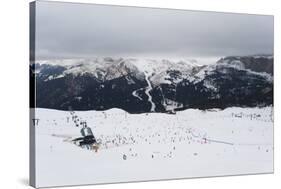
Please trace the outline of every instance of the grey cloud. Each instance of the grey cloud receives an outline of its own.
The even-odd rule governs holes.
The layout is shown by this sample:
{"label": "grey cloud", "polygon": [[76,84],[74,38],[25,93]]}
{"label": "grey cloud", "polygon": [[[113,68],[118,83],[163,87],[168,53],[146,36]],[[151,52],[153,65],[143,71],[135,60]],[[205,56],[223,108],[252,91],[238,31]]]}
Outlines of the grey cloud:
{"label": "grey cloud", "polygon": [[156,9],[129,7],[94,5],[38,1],[36,9],[36,54],[37,58],[66,58],[100,56],[139,56],[137,55],[174,57],[181,56],[215,56],[238,55],[257,54],[262,53],[273,54],[273,16],[220,13],[196,11],[189,11],[162,9]]}

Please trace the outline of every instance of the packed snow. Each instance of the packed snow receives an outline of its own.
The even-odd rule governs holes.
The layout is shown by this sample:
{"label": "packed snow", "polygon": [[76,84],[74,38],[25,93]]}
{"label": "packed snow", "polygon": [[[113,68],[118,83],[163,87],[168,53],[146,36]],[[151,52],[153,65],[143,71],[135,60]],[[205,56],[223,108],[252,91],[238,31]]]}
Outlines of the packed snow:
{"label": "packed snow", "polygon": [[86,121],[92,129],[97,140],[101,142],[100,148],[97,152],[81,148],[68,141],[80,136],[80,128],[75,127],[69,112],[39,108],[35,110],[34,126],[36,133],[36,182],[38,187],[65,185],[104,183],[182,178],[262,173],[273,173],[273,107],[257,108],[242,108],[234,107],[223,110],[214,109],[205,111],[190,109],[172,114],[159,113],[131,114],[119,109],[112,109],[105,111],[82,111],[76,113],[81,120]]}

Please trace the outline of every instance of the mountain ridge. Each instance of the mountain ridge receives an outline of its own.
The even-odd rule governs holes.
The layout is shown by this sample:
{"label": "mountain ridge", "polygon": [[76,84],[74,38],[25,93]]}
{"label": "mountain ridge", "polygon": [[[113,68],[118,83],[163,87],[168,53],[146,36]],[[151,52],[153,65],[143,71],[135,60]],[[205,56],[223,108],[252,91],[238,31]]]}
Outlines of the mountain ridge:
{"label": "mountain ridge", "polygon": [[247,107],[264,106],[273,104],[273,57],[268,56],[250,57],[241,56],[233,57],[224,57],[211,65],[201,65],[193,61],[182,61],[174,62],[166,59],[160,60],[127,59],[119,58],[114,59],[109,57],[89,60],[65,60],[35,62],[32,72],[36,78],[36,93],[37,99],[36,103],[37,107],[66,110],[70,107],[76,110],[104,110],[112,108],[120,108],[130,113],[167,112],[173,112],[184,109],[193,108],[205,109],[214,108],[219,108],[223,109],[232,106]]}

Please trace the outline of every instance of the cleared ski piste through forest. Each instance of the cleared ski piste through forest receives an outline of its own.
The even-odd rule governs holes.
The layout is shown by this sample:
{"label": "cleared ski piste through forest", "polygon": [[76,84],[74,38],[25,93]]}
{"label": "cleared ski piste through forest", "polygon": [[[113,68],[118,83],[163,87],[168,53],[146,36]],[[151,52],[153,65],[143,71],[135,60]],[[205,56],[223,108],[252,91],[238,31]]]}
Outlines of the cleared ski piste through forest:
{"label": "cleared ski piste through forest", "polygon": [[83,149],[69,142],[71,138],[80,137],[80,128],[75,127],[71,119],[69,112],[37,108],[35,114],[39,123],[35,123],[36,133],[36,181],[40,187],[46,186],[88,184],[166,179],[231,175],[239,174],[268,173],[273,172],[273,107],[257,108],[240,108],[234,107],[223,110],[216,110],[204,111],[191,109],[180,111],[175,114],[155,113],[131,114],[119,109],[112,109],[105,111],[76,111],[77,115],[87,122],[92,129],[96,138],[102,142],[99,152]]}

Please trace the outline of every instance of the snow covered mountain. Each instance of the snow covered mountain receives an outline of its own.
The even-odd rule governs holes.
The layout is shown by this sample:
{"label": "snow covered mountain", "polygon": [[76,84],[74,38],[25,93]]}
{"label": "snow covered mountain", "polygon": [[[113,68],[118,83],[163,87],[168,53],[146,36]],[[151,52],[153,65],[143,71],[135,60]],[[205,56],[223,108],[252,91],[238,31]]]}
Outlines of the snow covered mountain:
{"label": "snow covered mountain", "polygon": [[256,55],[252,56],[232,56],[223,58],[218,61],[218,63],[223,63],[235,65],[242,67],[240,68],[248,69],[253,70],[251,71],[270,73],[269,74],[273,75],[273,62],[274,60],[272,55]]}
{"label": "snow covered mountain", "polygon": [[273,56],[237,56],[235,57],[226,57],[221,59],[216,63],[208,65],[200,65],[194,60],[186,60],[176,61],[168,60],[109,58],[111,57],[102,58],[63,60],[53,60],[39,61],[31,66],[32,73],[31,75],[36,77],[36,107],[47,108],[66,110],[70,107],[76,110],[103,110],[113,108],[120,108],[131,113],[158,112],[172,112],[183,109],[192,108],[206,109],[211,108],[224,108],[232,106],[251,107],[269,105],[273,103]]}

